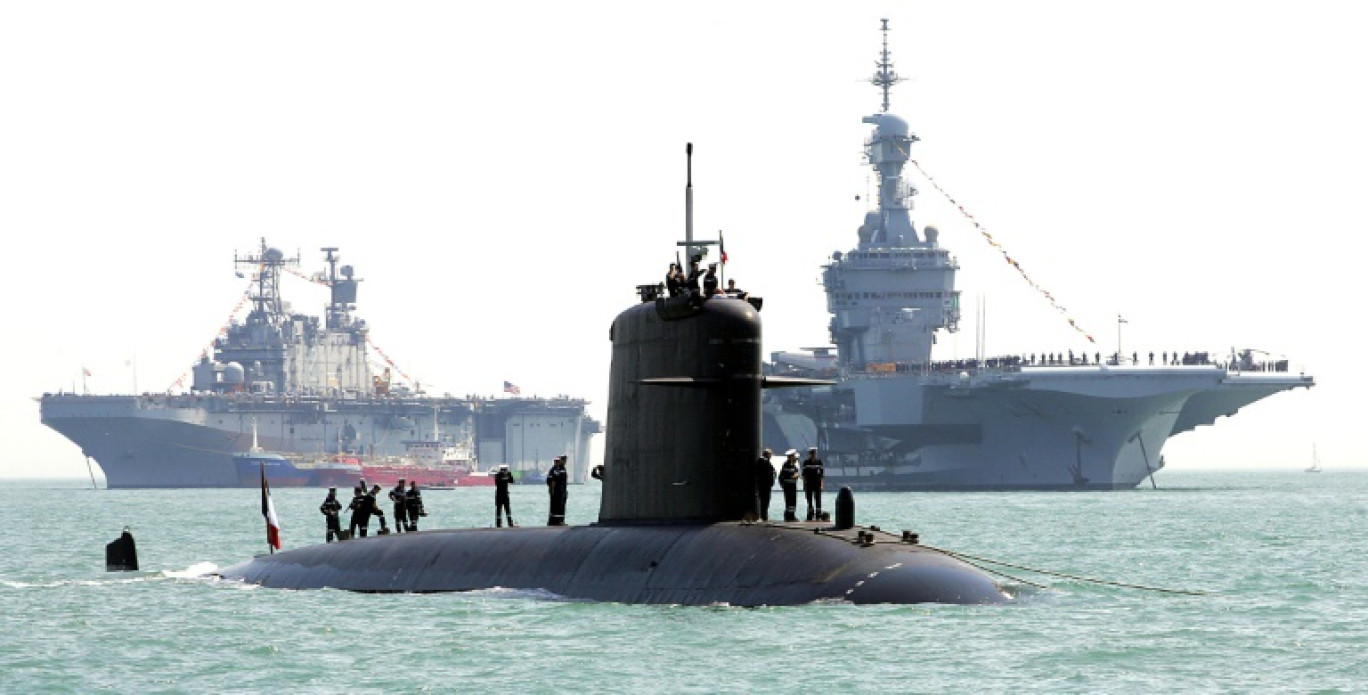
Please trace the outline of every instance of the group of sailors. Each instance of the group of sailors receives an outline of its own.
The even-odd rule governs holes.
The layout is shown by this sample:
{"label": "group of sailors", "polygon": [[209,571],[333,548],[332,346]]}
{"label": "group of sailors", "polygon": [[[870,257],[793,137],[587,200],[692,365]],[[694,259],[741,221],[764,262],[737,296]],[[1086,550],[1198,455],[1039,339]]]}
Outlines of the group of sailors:
{"label": "group of sailors", "polygon": [[[566,468],[567,456],[563,455],[556,457],[546,475],[550,509],[547,524],[551,526],[565,526],[566,506],[568,498],[568,472]],[[516,527],[511,510],[509,489],[515,480],[507,464],[501,464],[494,475],[495,491],[495,528],[502,528],[505,515],[509,527]]]}
{"label": "group of sailors", "polygon": [[806,458],[799,462],[797,450],[789,449],[785,454],[785,458],[776,475],[771,459],[773,453],[771,449],[766,448],[757,460],[754,480],[757,503],[757,518],[762,521],[767,521],[772,488],[777,479],[784,496],[784,522],[797,522],[797,485],[801,477],[806,501],[806,521],[828,520],[830,516],[822,511],[822,493],[824,486],[824,463],[818,456],[816,447],[810,447]]}
{"label": "group of sailors", "polygon": [[[326,522],[325,542],[367,536],[371,517],[379,518],[379,535],[391,533],[379,501],[381,486],[377,484],[367,489],[366,482],[362,478],[353,489],[353,497],[347,508],[350,512],[349,527],[346,536],[341,534],[340,516],[343,506],[337,498],[337,488],[331,487],[320,508]],[[395,487],[387,493],[393,505],[393,514],[395,521],[395,532],[417,532],[419,518],[427,515],[416,481],[410,481],[406,488],[405,479],[400,478]]]}
{"label": "group of sailors", "polygon": [[671,263],[665,277],[665,286],[669,297],[701,297],[705,299],[720,295],[746,300],[748,294],[736,287],[734,279],[728,279],[726,289],[719,289],[719,279],[717,271],[718,263],[709,263],[706,271],[701,270],[701,256],[696,255],[691,258],[689,271],[685,273],[678,263]]}
{"label": "group of sailors", "polygon": [[[828,520],[830,516],[823,511],[824,464],[812,446],[800,463],[797,450],[789,449],[777,473],[771,461],[773,450],[766,448],[756,463],[754,482],[756,504],[755,515],[759,520],[768,521],[771,492],[777,479],[784,497],[784,522],[798,522],[798,481],[802,481],[806,504],[806,521]],[[379,501],[381,486],[377,484],[368,489],[362,479],[354,488],[352,502],[346,507],[350,511],[349,528],[345,537],[341,531],[340,516],[343,509],[334,486],[319,508],[326,521],[325,542],[367,536],[371,517],[379,518],[380,535],[391,533]],[[427,516],[417,482],[399,479],[398,484],[387,494],[393,505],[396,532],[417,532],[420,517]],[[548,526],[566,525],[566,506],[568,499],[567,457],[563,455],[555,458],[546,478],[549,500]],[[515,479],[507,464],[501,464],[493,475],[495,491],[495,528],[502,528],[505,518],[509,527],[516,527],[511,511],[510,488]],[[595,479],[603,479],[602,466],[596,466],[592,474]]]}
{"label": "group of sailors", "polygon": [[[341,531],[340,515],[344,507],[337,497],[337,488],[331,488],[319,509],[326,521],[325,542],[367,536],[371,517],[379,518],[379,535],[391,533],[379,501],[381,485],[373,485],[368,491],[364,479],[355,486],[353,498],[347,508],[350,512],[349,528],[344,537]],[[388,495],[393,504],[395,532],[417,532],[420,517],[428,516],[416,481],[405,481],[402,477]],[[568,472],[566,468],[567,457],[563,455],[556,457],[546,476],[550,506],[548,526],[565,526],[566,506],[568,498]],[[507,464],[501,464],[494,474],[496,527],[502,527],[506,516],[509,528],[516,526],[512,516],[509,488],[516,481]],[[600,469],[596,468],[595,477],[601,477]]]}

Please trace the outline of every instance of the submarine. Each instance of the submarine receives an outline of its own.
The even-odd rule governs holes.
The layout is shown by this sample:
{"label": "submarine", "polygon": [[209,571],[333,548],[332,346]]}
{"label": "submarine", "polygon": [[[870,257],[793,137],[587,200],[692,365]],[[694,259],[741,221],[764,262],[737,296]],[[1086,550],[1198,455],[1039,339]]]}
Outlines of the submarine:
{"label": "submarine", "polygon": [[[1011,599],[987,572],[919,543],[916,533],[898,535],[855,525],[853,495],[847,488],[838,493],[835,522],[760,522],[753,469],[761,450],[761,389],[815,384],[813,380],[763,376],[761,299],[687,293],[667,298],[658,285],[637,285],[638,302],[615,317],[608,332],[612,350],[604,463],[596,474],[603,484],[598,521],[581,526],[446,529],[354,539],[262,555],[220,571],[219,577],[274,588],[420,593],[507,589],[542,590],[568,599],[641,604],[772,606],[837,601],[862,604],[954,603],[995,605]],[[715,242],[692,238],[691,143],[686,196],[686,240],[679,243],[693,259]]]}

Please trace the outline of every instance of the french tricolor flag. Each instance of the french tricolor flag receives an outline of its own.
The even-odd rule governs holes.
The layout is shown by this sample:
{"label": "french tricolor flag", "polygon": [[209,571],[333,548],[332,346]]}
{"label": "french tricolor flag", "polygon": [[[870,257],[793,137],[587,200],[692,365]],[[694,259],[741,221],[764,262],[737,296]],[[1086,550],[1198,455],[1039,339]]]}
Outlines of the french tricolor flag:
{"label": "french tricolor flag", "polygon": [[264,463],[261,463],[261,477],[262,513],[265,520],[268,545],[272,548],[271,552],[281,548],[279,521],[270,495],[268,483],[264,471]]}

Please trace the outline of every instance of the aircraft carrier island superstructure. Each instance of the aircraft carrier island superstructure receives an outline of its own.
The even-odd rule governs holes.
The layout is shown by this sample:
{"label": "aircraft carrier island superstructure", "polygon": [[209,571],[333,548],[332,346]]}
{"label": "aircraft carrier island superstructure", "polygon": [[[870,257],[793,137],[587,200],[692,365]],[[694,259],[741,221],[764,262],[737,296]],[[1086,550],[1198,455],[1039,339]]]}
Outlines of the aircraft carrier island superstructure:
{"label": "aircraft carrier island superstructure", "polygon": [[346,454],[368,462],[402,456],[414,442],[437,437],[447,444],[471,451],[481,468],[501,462],[531,474],[547,467],[554,456],[566,454],[574,481],[582,482],[588,473],[589,442],[600,425],[586,413],[586,401],[566,396],[551,398],[430,397],[393,382],[389,367],[374,373],[368,358],[369,330],[364,320],[353,317],[359,281],[351,266],[339,266],[335,248],[324,248],[327,270],[311,279],[330,288],[324,318],[292,312],[279,293],[282,272],[298,273],[299,257],[289,258],[262,240],[260,251],[235,258],[237,267],[252,267],[251,310],[243,321],[233,321],[193,369],[193,387],[185,393],[125,395],[45,394],[40,398],[41,421],[67,437],[102,468],[110,488],[181,487],[235,487],[240,484],[232,455],[252,449],[255,434],[261,448],[302,461]]}
{"label": "aircraft carrier island superstructure", "polygon": [[910,199],[916,192],[901,176],[916,138],[905,120],[888,112],[888,89],[898,81],[888,54],[886,19],[883,49],[873,83],[883,89],[883,111],[862,120],[875,128],[865,152],[878,177],[878,207],[865,216],[854,250],[834,253],[822,273],[834,347],[774,353],[766,367],[769,374],[835,378],[837,385],[766,392],[764,443],[776,451],[819,447],[831,483],[859,489],[972,489],[1133,488],[1163,466],[1162,449],[1170,437],[1213,422],[1271,394],[1314,384],[1310,376],[1289,373],[1286,360],[1264,359],[1258,351],[1244,349],[1217,362],[1202,353],[1150,355],[1019,355],[996,358],[937,362],[931,355],[937,332],[957,330],[961,312],[959,291],[955,288],[956,259],[942,246],[935,227],[915,228],[910,215]]}

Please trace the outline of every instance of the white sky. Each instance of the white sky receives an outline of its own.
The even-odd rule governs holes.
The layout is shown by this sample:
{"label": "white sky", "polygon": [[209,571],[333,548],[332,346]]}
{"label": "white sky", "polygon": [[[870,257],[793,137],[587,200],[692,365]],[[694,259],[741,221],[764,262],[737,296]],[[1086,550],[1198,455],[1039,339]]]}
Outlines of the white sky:
{"label": "white sky", "polygon": [[[1368,389],[1359,357],[1368,149],[1363,8],[1348,2],[687,2],[399,2],[53,2],[0,4],[0,225],[8,250],[0,418],[9,454],[0,459],[0,476],[85,476],[79,449],[39,423],[36,395],[79,386],[83,366],[92,392],[165,391],[211,341],[244,289],[231,260],[266,239],[319,270],[322,246],[336,246],[362,279],[358,312],[395,364],[435,392],[496,394],[505,378],[529,394],[586,396],[604,417],[611,318],[634,301],[633,285],[659,280],[683,231],[684,142],[695,142],[696,229],[706,238],[723,228],[738,285],[765,296],[766,352],[827,342],[818,268],[832,251],[852,247],[872,181],[860,152],[880,96],[867,82],[879,49],[879,18],[891,18],[893,59],[907,82],[894,89],[893,107],[922,139],[913,154],[1100,343],[1092,349],[926,184],[913,219],[940,227],[942,244],[959,257],[966,319],[959,334],[942,338],[940,358],[973,355],[973,304],[986,301],[990,353],[1115,350],[1117,313],[1125,315],[1124,351],[1258,349],[1284,354],[1319,380],[1316,389],[1280,395],[1169,443],[1164,453],[1174,470],[1220,467],[1276,469],[1305,466],[1315,443],[1327,469],[1368,465],[1358,406]],[[318,314],[325,290],[299,281],[285,285],[296,309]]]}

